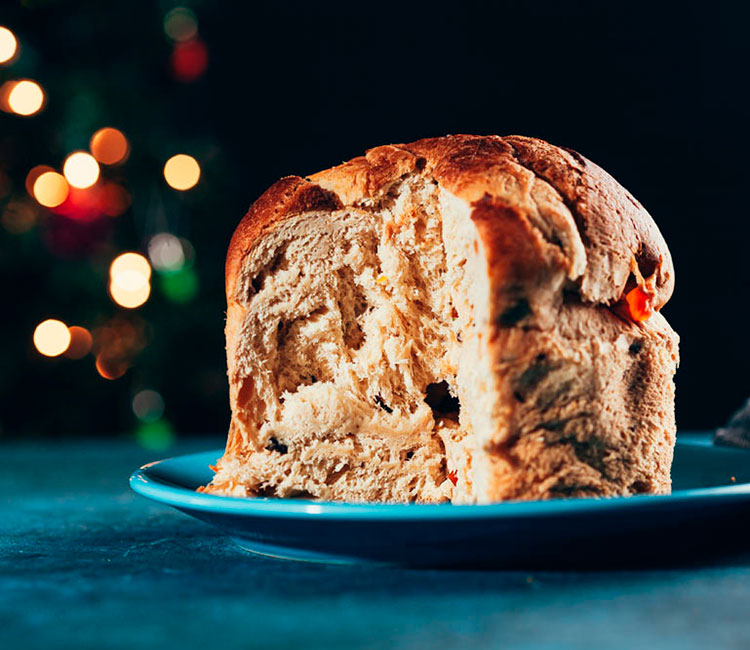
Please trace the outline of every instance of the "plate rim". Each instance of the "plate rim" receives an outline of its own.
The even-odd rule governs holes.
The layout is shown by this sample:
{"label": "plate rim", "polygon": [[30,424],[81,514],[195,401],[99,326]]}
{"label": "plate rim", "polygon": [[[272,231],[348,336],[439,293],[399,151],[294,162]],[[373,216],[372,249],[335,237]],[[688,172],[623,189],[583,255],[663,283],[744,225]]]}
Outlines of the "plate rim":
{"label": "plate rim", "polygon": [[[539,501],[508,501],[499,503],[455,505],[451,504],[350,503],[262,497],[231,497],[197,492],[190,488],[170,483],[153,474],[153,469],[176,461],[185,462],[194,457],[216,454],[217,459],[223,452],[222,448],[177,456],[145,464],[130,475],[129,483],[134,492],[158,502],[181,509],[214,514],[287,519],[314,517],[318,519],[355,519],[360,521],[405,520],[435,520],[537,517],[646,509],[697,501],[724,501],[747,500],[750,495],[750,482],[713,487],[678,490],[668,495],[635,495],[631,496],[562,498]],[[710,434],[683,434],[676,442],[682,446],[714,448]],[[729,446],[728,450],[743,451]]]}

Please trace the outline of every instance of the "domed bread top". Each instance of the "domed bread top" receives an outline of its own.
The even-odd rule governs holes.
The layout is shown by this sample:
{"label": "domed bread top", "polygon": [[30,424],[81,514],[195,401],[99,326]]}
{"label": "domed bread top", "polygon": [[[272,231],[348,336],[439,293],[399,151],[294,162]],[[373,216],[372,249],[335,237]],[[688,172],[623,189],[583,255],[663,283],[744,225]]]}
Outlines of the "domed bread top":
{"label": "domed bread top", "polygon": [[277,182],[255,202],[234,233],[227,257],[226,276],[228,301],[238,300],[238,280],[243,259],[265,232],[284,219],[309,211],[330,211],[349,206],[363,205],[381,200],[393,184],[411,173],[430,177],[446,191],[473,206],[473,217],[486,253],[494,287],[504,287],[505,294],[498,297],[499,314],[516,322],[526,308],[525,296],[548,284],[549,291],[577,291],[583,302],[611,305],[623,298],[626,288],[647,282],[653,307],[658,310],[670,299],[674,284],[674,272],[669,250],[653,219],[638,201],[602,169],[573,150],[557,147],[538,139],[519,136],[487,136],[457,135],[420,140],[406,145],[385,145],[368,150],[365,155],[304,179],[293,175]]}

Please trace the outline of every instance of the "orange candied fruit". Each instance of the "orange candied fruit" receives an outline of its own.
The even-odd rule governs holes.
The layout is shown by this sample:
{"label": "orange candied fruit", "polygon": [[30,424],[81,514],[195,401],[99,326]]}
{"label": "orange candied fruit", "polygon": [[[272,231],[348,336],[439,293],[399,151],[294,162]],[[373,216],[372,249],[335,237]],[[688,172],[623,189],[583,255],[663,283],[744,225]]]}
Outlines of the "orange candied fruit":
{"label": "orange candied fruit", "polygon": [[647,320],[654,312],[652,301],[656,294],[645,287],[637,286],[627,293],[625,297],[631,319],[636,322],[641,322]]}

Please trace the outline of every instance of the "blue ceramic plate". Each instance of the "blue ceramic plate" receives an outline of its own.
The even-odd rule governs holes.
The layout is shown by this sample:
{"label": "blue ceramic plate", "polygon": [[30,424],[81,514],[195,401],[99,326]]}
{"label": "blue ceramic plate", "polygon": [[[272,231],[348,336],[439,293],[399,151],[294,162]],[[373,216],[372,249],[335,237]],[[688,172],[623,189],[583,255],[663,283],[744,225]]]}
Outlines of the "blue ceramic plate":
{"label": "blue ceramic plate", "polygon": [[695,558],[702,554],[750,549],[745,522],[750,521],[750,451],[713,446],[709,434],[679,435],[673,465],[673,492],[670,496],[564,499],[534,502],[510,502],[488,505],[351,504],[275,498],[234,498],[197,493],[194,489],[212,480],[210,466],[223,453],[219,450],[187,455],[149,464],[131,474],[130,485],[139,494],[174,507],[224,530],[237,544],[247,551],[290,559],[349,563],[358,562],[431,566],[491,566],[520,568],[612,565]]}

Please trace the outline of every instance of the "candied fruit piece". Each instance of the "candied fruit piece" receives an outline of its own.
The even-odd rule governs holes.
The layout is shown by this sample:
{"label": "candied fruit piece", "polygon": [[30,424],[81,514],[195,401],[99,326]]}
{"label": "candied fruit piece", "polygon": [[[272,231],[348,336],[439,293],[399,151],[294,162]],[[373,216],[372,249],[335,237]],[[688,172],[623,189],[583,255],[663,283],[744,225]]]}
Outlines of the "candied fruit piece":
{"label": "candied fruit piece", "polygon": [[628,292],[625,297],[627,303],[629,314],[632,320],[636,322],[641,322],[647,320],[653,314],[654,310],[652,302],[655,294],[649,287],[643,286],[637,286]]}

